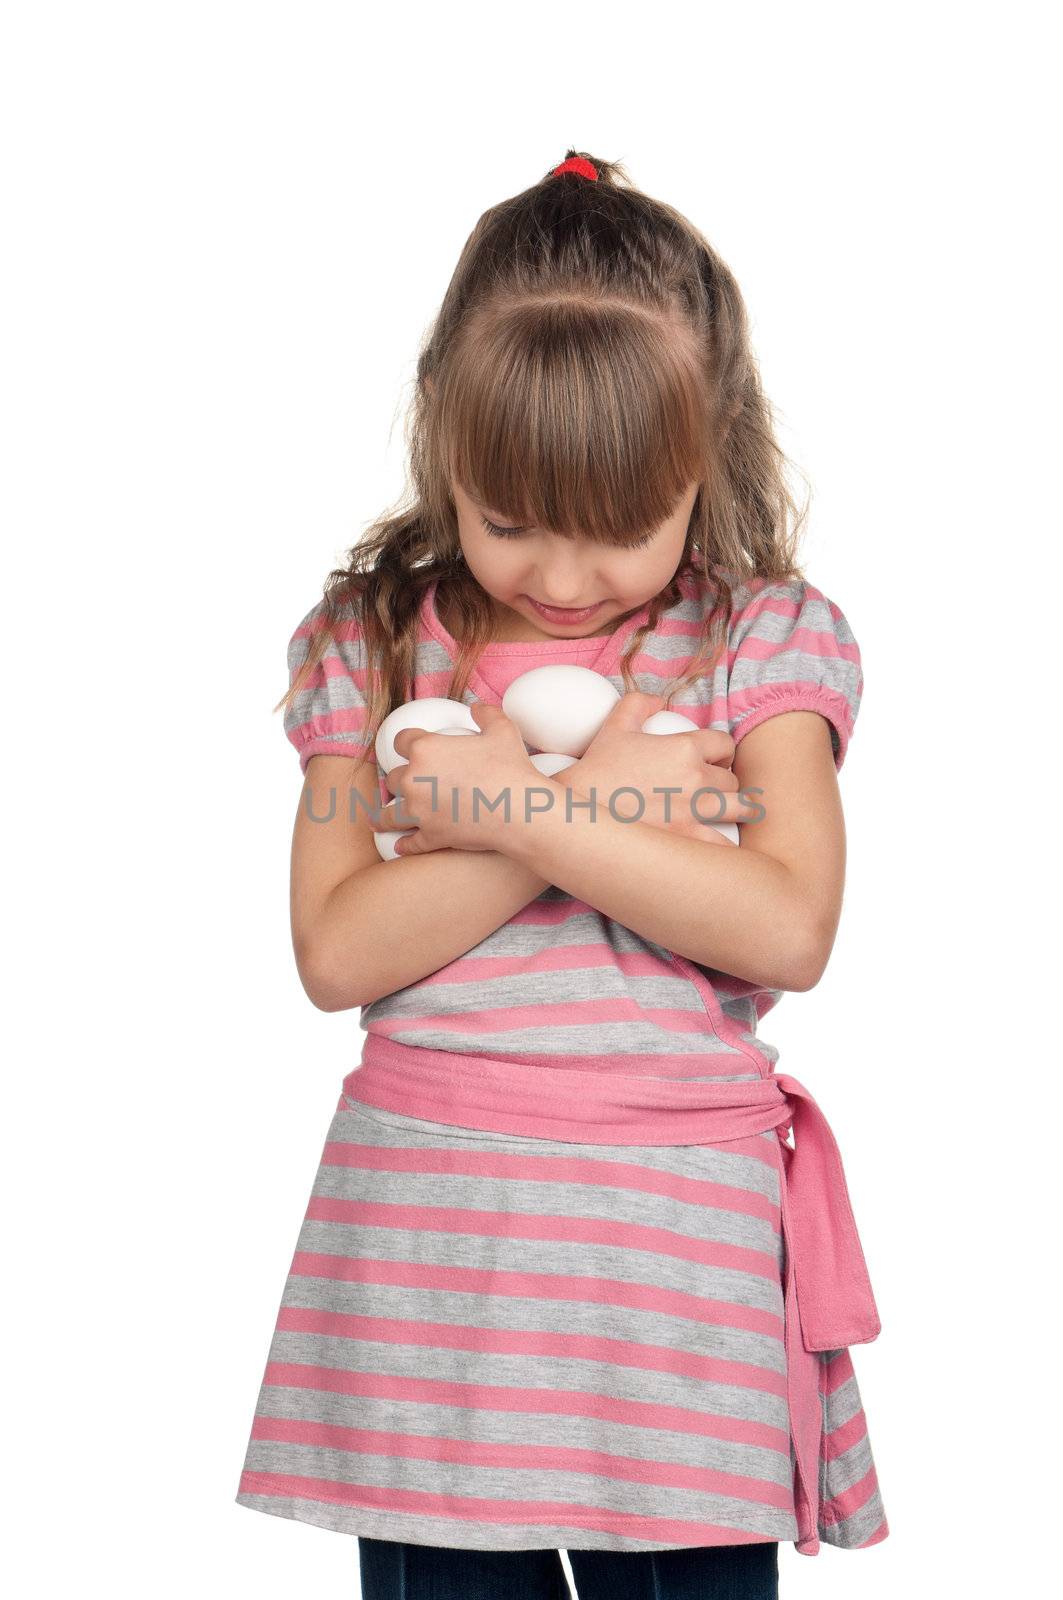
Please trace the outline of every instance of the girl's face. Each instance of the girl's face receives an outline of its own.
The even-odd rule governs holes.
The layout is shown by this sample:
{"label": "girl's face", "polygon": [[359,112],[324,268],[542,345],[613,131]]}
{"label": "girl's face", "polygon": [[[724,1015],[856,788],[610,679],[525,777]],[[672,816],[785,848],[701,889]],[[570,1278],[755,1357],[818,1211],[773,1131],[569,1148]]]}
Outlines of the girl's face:
{"label": "girl's face", "polygon": [[470,572],[493,599],[502,637],[511,641],[588,637],[611,633],[623,618],[636,611],[664,589],[679,566],[699,483],[690,485],[672,515],[656,529],[647,531],[647,542],[634,548],[614,547],[579,538],[566,538],[533,526],[505,536],[489,530],[487,521],[500,529],[513,526],[497,509],[479,505],[452,481],[461,547]]}

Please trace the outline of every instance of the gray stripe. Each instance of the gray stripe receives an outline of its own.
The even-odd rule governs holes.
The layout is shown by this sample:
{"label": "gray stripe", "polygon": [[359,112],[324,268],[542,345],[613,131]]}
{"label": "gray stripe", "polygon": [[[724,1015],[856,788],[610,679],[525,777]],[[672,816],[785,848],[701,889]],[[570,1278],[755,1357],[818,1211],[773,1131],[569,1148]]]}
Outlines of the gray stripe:
{"label": "gray stripe", "polygon": [[269,1360],[297,1363],[346,1372],[533,1391],[539,1389],[549,1395],[568,1390],[642,1404],[676,1406],[685,1410],[757,1422],[786,1431],[789,1418],[784,1394],[640,1365],[622,1366],[585,1357],[506,1354],[429,1345],[280,1331],[275,1332]]}
{"label": "gray stripe", "polygon": [[[508,1216],[549,1217],[624,1224],[671,1233],[688,1240],[723,1243],[759,1252],[781,1263],[781,1235],[765,1220],[720,1206],[643,1192],[632,1187],[612,1188],[605,1184],[577,1184],[511,1176],[497,1178],[446,1174],[372,1172],[371,1194],[362,1194],[375,1204],[406,1205],[502,1213]],[[324,1167],[313,1192],[325,1198],[345,1198],[350,1195],[352,1167]],[[470,1219],[468,1232],[479,1232],[476,1222]]]}
{"label": "gray stripe", "polygon": [[832,1392],[821,1396],[823,1406],[824,1426],[825,1432],[832,1432],[850,1421],[861,1409],[861,1399],[857,1383],[854,1375]]}
{"label": "gray stripe", "polygon": [[884,1512],[880,1493],[877,1487],[866,1503],[849,1517],[832,1524],[824,1524],[819,1531],[823,1542],[840,1548],[856,1548],[864,1544],[867,1540],[880,1526],[884,1519]]}
{"label": "gray stripe", "polygon": [[870,1444],[869,1436],[866,1434],[846,1451],[833,1458],[827,1458],[825,1462],[825,1473],[824,1498],[829,1500],[845,1492],[865,1478],[874,1464]]}
{"label": "gray stripe", "polygon": [[[534,1297],[394,1285],[299,1275],[290,1279],[284,1292],[283,1305],[351,1315],[381,1317],[420,1323],[439,1323],[465,1328],[594,1337],[700,1357],[741,1363],[780,1374],[786,1371],[785,1351],[780,1338],[709,1321],[634,1308],[598,1299]],[[361,1337],[355,1325],[350,1337]]]}
{"label": "gray stripe", "polygon": [[785,1530],[793,1519],[779,1509],[721,1494],[603,1477],[594,1474],[535,1468],[503,1468],[404,1456],[383,1457],[252,1439],[247,1462],[248,1470],[312,1476],[340,1483],[364,1484],[449,1497],[545,1501],[632,1515],[644,1515],[647,1495],[652,1493],[654,1515],[691,1521],[725,1522],[729,1526],[747,1531]]}
{"label": "gray stripe", "polygon": [[[347,1109],[335,1112],[326,1142],[351,1143],[406,1150],[422,1148],[445,1149],[463,1143],[482,1145],[485,1153],[496,1153],[492,1146],[502,1144],[512,1147],[512,1152],[543,1158],[560,1157],[640,1167],[685,1178],[717,1183],[766,1196],[778,1207],[780,1200],[778,1169],[769,1163],[778,1139],[772,1130],[757,1136],[766,1144],[764,1161],[717,1145],[597,1145],[510,1134],[496,1134],[415,1118],[370,1107],[344,1096]],[[630,1188],[630,1183],[621,1175],[616,1188]]]}
{"label": "gray stripe", "polygon": [[[690,1466],[694,1453],[698,1467],[743,1475],[785,1486],[790,1485],[792,1470],[789,1451],[720,1439],[708,1433],[638,1425],[552,1411],[480,1410],[408,1400],[398,1401],[359,1396],[357,1427],[382,1432],[392,1429],[422,1437],[474,1440],[478,1443],[542,1446],[546,1441],[561,1448],[592,1449],[638,1460]],[[349,1399],[326,1391],[290,1386],[269,1386],[265,1392],[260,1415],[351,1427]]]}
{"label": "gray stripe", "polygon": [[591,1276],[616,1281],[650,1285],[768,1311],[782,1318],[784,1300],[777,1280],[736,1269],[709,1266],[659,1252],[601,1244],[581,1244],[575,1253],[571,1242],[499,1238],[495,1236],[386,1228],[305,1220],[299,1235],[298,1251],[444,1266],[458,1264],[489,1271]]}
{"label": "gray stripe", "polygon": [[[429,988],[400,989],[392,998],[391,1016],[422,1016],[427,1008],[439,1016],[540,1004],[557,1007],[592,1000],[598,1002],[634,996],[643,1007],[704,1015],[704,1003],[688,979],[678,974],[628,974],[614,967],[595,965],[589,959],[586,966],[534,972],[522,971],[431,984]],[[562,942],[547,938],[542,941],[543,949],[558,948]],[[583,1024],[584,1029],[597,1031],[601,1023]],[[502,950],[494,950],[491,957],[505,960]],[[556,1048],[551,1052],[561,1057],[566,1053]],[[588,993],[588,983],[593,985],[593,996]],[[561,1033],[569,1031],[562,1024]]]}

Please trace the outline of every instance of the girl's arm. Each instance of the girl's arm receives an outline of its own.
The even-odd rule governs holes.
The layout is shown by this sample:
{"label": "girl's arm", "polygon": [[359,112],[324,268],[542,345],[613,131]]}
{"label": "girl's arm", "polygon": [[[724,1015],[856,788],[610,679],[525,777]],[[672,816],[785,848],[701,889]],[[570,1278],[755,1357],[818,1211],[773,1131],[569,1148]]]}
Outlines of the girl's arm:
{"label": "girl's arm", "polygon": [[[380,803],[376,764],[371,757],[355,778],[353,761],[343,756],[317,755],[309,761],[294,830],[291,863],[291,925],[297,968],[306,993],[319,1010],[336,1011],[362,1006],[421,979],[471,949],[542,892],[549,882],[532,868],[498,852],[446,849],[385,863],[379,858],[367,814]],[[349,816],[351,783],[364,802]]]}
{"label": "girl's arm", "polygon": [[576,777],[572,781],[573,809],[569,820],[565,798],[507,833],[500,847],[516,862],[645,938],[698,963],[765,987],[805,991],[817,983],[828,961],[840,917],[845,865],[844,824],[829,724],[818,712],[800,710],[777,713],[750,730],[737,744],[732,769],[742,790],[752,790],[766,814],[762,820],[740,824],[741,848],[720,848],[644,823],[625,823],[610,815],[607,795],[599,794],[595,821]]}

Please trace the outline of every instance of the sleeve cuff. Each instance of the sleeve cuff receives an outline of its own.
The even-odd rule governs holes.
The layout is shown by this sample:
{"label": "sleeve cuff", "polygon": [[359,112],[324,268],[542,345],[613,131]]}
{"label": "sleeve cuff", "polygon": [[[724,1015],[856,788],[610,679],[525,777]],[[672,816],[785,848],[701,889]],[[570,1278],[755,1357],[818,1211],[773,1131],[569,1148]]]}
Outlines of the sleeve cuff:
{"label": "sleeve cuff", "polygon": [[311,758],[316,755],[334,755],[358,759],[368,750],[375,763],[375,750],[374,746],[355,741],[322,735],[317,735],[297,745],[301,772],[305,774],[307,766]]}
{"label": "sleeve cuff", "polygon": [[743,709],[731,735],[737,745],[746,734],[775,715],[790,711],[809,710],[821,714],[831,726],[835,769],[840,771],[845,758],[853,726],[851,709],[844,695],[823,685],[806,685],[782,684],[775,688],[769,687],[753,707]]}

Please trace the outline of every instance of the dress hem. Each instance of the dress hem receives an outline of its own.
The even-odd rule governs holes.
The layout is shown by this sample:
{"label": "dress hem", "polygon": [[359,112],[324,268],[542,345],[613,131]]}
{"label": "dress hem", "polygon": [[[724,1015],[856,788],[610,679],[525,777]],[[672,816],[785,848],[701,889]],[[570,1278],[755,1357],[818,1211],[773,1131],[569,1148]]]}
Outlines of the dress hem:
{"label": "dress hem", "polygon": [[[490,1525],[490,1546],[482,1542],[487,1524],[470,1521],[466,1539],[456,1535],[457,1524],[451,1519],[436,1519],[417,1515],[346,1506],[327,1501],[259,1494],[242,1490],[235,1497],[235,1503],[263,1513],[352,1536],[440,1546],[436,1525],[446,1522],[446,1535],[441,1547],[510,1550],[561,1549],[592,1549],[614,1551],[657,1551],[696,1547],[689,1543],[640,1539],[604,1530],[577,1530],[557,1525]],[[769,1542],[785,1543],[797,1538],[796,1523],[788,1534],[777,1535],[733,1529],[720,1530],[728,1537],[704,1541],[705,1546]],[[574,1544],[573,1533],[582,1541]]]}

